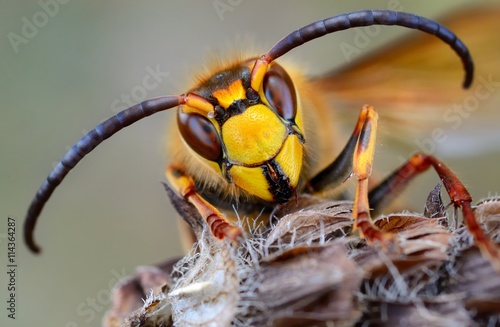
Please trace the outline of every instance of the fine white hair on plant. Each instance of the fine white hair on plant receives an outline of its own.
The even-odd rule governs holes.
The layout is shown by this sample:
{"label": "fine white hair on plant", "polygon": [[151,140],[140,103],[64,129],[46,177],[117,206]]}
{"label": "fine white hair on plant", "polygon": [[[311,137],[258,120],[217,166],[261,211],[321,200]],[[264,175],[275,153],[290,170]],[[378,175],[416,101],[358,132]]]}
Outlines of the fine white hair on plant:
{"label": "fine white hair on plant", "polygon": [[[389,326],[450,326],[493,325],[499,321],[500,309],[495,310],[488,304],[500,302],[500,276],[475,246],[469,232],[463,226],[453,230],[441,222],[447,217],[427,216],[407,212],[391,214],[375,221],[376,227],[396,233],[395,243],[391,247],[369,246],[356,233],[352,233],[352,201],[318,201],[307,198],[302,206],[267,226],[256,223],[238,244],[216,239],[207,227],[194,229],[198,240],[187,254],[174,265],[170,271],[171,281],[160,296],[150,293],[143,307],[132,313],[124,326],[261,326],[288,325],[313,326],[318,325],[351,326],[376,325]],[[490,234],[497,235],[499,227],[500,203],[497,199],[486,199],[473,208]],[[241,226],[246,217],[240,217],[237,225]]]}

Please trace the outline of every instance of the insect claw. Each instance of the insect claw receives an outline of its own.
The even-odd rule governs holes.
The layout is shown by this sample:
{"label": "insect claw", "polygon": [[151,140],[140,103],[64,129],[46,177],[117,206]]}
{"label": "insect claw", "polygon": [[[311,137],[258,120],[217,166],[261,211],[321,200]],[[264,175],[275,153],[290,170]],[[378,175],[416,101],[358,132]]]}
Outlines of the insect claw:
{"label": "insect claw", "polygon": [[360,237],[365,239],[368,244],[371,245],[377,243],[381,244],[385,249],[389,243],[393,243],[396,238],[396,234],[389,232],[384,231],[378,228],[371,223],[369,214],[358,213],[358,220],[363,220],[354,225],[353,231],[360,230]]}
{"label": "insect claw", "polygon": [[242,230],[238,227],[234,225],[221,215],[216,213],[212,213],[209,217],[206,218],[207,223],[209,226],[214,236],[222,240],[226,238],[234,242],[238,242],[242,235]]}

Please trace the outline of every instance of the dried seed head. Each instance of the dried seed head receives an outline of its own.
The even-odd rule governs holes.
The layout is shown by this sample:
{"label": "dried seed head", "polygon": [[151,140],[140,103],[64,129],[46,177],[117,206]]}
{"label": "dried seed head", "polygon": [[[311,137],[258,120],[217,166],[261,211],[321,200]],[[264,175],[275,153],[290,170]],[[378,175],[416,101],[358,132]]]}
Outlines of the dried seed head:
{"label": "dried seed head", "polygon": [[[326,201],[306,196],[298,199],[298,206],[285,215],[268,230],[249,235],[239,246],[223,241],[216,240],[196,217],[191,216],[198,239],[191,252],[173,265],[165,265],[159,270],[147,270],[148,280],[166,284],[163,288],[144,282],[142,292],[134,292],[135,300],[125,296],[131,283],[121,283],[114,299],[114,312],[118,306],[123,308],[119,315],[108,315],[106,326],[152,326],[186,325],[213,326],[309,326],[318,325],[353,326],[362,322],[384,326],[466,326],[491,323],[500,316],[500,276],[481,255],[465,228],[450,230],[437,219],[414,214],[396,214],[378,219],[375,223],[378,228],[397,234],[395,247],[387,249],[367,245],[356,235],[347,235],[352,224],[350,202]],[[474,209],[477,218],[496,240],[499,234],[500,199],[494,198],[479,203]],[[132,311],[140,294],[148,295],[146,302]],[[144,269],[134,280],[144,279]],[[170,276],[164,281],[157,276]]]}

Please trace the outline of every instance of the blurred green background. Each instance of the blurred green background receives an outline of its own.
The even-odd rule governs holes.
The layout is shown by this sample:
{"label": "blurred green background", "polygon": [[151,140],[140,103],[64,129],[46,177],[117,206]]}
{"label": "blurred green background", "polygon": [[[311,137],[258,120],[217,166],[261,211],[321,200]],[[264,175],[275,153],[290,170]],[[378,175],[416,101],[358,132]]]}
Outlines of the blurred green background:
{"label": "blurred green background", "polygon": [[[321,18],[359,9],[386,9],[396,3],[403,10],[434,18],[466,3],[478,2],[453,0],[434,2],[405,1],[237,1],[86,1],[72,0],[53,9],[53,15],[43,20],[43,4],[55,2],[47,0],[27,2],[2,0],[0,7],[1,60],[0,77],[1,120],[0,124],[0,326],[99,326],[102,316],[109,306],[110,285],[119,277],[132,274],[136,266],[150,264],[181,253],[174,213],[159,182],[164,180],[163,172],[168,159],[165,154],[165,129],[174,112],[162,113],[133,125],[100,146],[79,165],[56,191],[42,214],[35,237],[44,249],[39,257],[26,251],[22,238],[22,226],[25,212],[35,192],[54,164],[83,133],[114,113],[112,108],[122,94],[129,95],[136,86],[140,86],[149,68],[166,73],[156,87],[146,92],[145,98],[184,91],[191,75],[206,59],[207,50],[224,49],[232,42],[248,38],[263,49],[268,49],[283,36],[297,28]],[[500,191],[500,145],[491,147],[471,157],[442,155],[468,186],[476,199]],[[312,73],[320,73],[347,63],[337,44],[342,40],[352,42],[354,31],[347,31],[310,44],[288,55],[308,64]],[[17,320],[7,319],[6,228],[8,215],[17,220]],[[41,27],[15,49],[9,40],[9,33],[22,34],[23,25],[38,18]],[[423,202],[426,194],[437,182],[436,174],[430,173],[415,183],[419,201]],[[388,28],[364,50],[366,54],[405,31],[399,28]],[[399,164],[396,155],[383,160],[394,163],[381,171],[388,172]],[[217,12],[216,5],[226,4],[225,12]],[[490,136],[497,141],[500,134],[498,130]]]}

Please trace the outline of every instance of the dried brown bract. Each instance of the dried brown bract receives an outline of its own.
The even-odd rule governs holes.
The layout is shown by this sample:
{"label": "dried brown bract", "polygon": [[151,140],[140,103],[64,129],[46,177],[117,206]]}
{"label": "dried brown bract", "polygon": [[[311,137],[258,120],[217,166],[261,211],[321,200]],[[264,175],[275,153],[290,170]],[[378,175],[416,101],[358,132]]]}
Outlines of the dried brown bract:
{"label": "dried brown bract", "polygon": [[[466,228],[449,229],[449,223],[437,188],[431,193],[426,206],[426,215],[403,213],[390,215],[376,220],[377,228],[397,234],[395,243],[383,248],[376,244],[370,246],[356,234],[351,234],[352,220],[352,201],[328,201],[305,195],[275,214],[284,216],[268,229],[249,235],[238,244],[216,240],[204,225],[194,209],[167,189],[174,204],[184,218],[193,228],[198,240],[190,252],[176,263],[139,270],[137,276],[118,285],[115,291],[113,307],[104,322],[106,326],[376,326],[498,326],[500,322],[500,276],[484,258],[475,246]],[[475,216],[496,242],[500,240],[500,199],[492,198],[477,203]]]}

